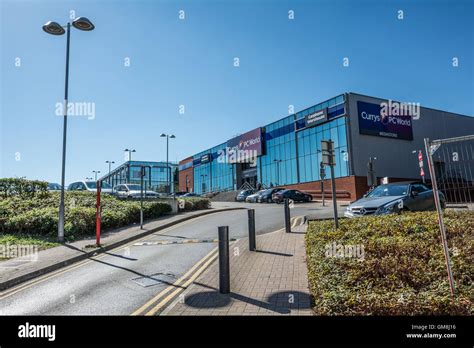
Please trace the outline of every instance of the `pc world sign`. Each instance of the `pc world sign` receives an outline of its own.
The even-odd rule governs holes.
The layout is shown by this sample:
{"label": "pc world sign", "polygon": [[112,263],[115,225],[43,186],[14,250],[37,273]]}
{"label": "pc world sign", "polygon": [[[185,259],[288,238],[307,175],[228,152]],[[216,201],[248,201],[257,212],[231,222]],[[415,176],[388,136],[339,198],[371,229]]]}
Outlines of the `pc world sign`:
{"label": "pc world sign", "polygon": [[362,134],[406,140],[413,140],[412,124],[413,120],[412,115],[381,115],[381,106],[378,104],[369,103],[357,101],[359,128],[359,133]]}

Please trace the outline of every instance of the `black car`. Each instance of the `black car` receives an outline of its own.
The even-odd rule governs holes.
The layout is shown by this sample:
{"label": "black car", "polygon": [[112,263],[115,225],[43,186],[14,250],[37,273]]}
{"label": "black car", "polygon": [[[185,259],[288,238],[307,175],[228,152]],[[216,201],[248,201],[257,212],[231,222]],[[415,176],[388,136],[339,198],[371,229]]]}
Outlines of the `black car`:
{"label": "black car", "polygon": [[285,190],[285,188],[270,188],[261,193],[257,199],[257,202],[261,203],[265,202],[267,203],[271,203],[273,202],[272,197],[273,194],[280,191]]}
{"label": "black car", "polygon": [[304,193],[298,190],[295,190],[287,189],[274,193],[272,196],[272,200],[277,203],[282,203],[285,199],[289,199],[295,202],[309,202],[313,199],[312,195]]}

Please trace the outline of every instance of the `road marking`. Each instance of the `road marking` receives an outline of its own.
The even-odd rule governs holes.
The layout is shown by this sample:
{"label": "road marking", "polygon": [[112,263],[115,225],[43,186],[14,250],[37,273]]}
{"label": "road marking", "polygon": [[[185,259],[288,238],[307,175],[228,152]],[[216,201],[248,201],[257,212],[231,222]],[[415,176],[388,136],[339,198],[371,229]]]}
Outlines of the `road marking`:
{"label": "road marking", "polygon": [[[133,244],[133,246],[141,246],[160,245],[166,245],[179,244],[200,243],[217,243],[219,239],[185,239],[183,240],[165,240],[149,242],[141,242]],[[234,238],[230,238],[229,241],[236,241],[236,239]]]}
{"label": "road marking", "polygon": [[[57,276],[76,269],[83,266],[110,255],[106,254],[109,253],[119,251],[133,245],[136,242],[150,237],[152,235],[148,235],[126,244],[110,250],[96,256],[92,256],[88,259],[79,262],[65,268],[60,269],[56,271],[50,272],[42,276],[38,277],[7,290],[0,292],[0,301],[15,294],[26,289],[50,279]],[[164,233],[190,223],[204,216],[200,216],[186,221],[181,222],[174,226],[171,226],[162,230],[157,231],[160,235]]]}
{"label": "road marking", "polygon": [[145,316],[151,316],[153,315],[164,306],[171,300],[181,291],[182,291],[188,287],[190,283],[192,283],[208,266],[211,263],[217,258],[218,254],[217,252],[216,254],[211,257],[201,268],[194,273],[194,275],[179,288],[174,291],[165,298],[155,306],[155,307],[145,314]]}
{"label": "road marking", "polygon": [[193,272],[197,268],[205,261],[210,258],[214,259],[217,255],[217,247],[212,249],[208,254],[201,259],[195,264],[182,276],[171,285],[162,291],[157,295],[148,301],[138,309],[134,311],[131,315],[134,316],[138,315],[154,304],[154,303],[164,295],[177,286]]}

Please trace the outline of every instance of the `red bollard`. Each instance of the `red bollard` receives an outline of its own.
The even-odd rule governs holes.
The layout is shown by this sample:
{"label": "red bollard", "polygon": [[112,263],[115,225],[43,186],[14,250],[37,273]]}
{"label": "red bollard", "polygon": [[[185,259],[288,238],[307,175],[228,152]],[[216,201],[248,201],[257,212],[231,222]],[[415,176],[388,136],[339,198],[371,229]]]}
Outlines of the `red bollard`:
{"label": "red bollard", "polygon": [[101,222],[101,205],[100,201],[101,191],[101,182],[99,179],[96,184],[97,185],[96,206],[96,245],[100,247],[100,242]]}

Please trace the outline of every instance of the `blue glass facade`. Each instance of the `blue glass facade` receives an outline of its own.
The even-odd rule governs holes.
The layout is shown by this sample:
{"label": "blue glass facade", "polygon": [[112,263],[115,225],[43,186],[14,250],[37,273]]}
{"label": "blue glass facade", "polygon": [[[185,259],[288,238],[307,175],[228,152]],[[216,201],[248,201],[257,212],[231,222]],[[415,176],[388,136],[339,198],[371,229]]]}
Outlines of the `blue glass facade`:
{"label": "blue glass facade", "polygon": [[[257,157],[255,170],[256,176],[250,181],[243,172],[252,172],[253,164],[230,164],[219,160],[219,153],[226,148],[226,143],[222,144],[193,156],[194,192],[201,193],[238,189],[246,181],[253,185],[259,183],[266,187],[272,186],[296,184],[320,180],[319,164],[321,160],[321,140],[333,140],[336,154],[335,177],[349,176],[349,171],[345,95],[341,95],[306,109],[262,127],[262,132],[264,150],[262,155]],[[306,127],[305,117],[321,110],[325,110],[327,114],[327,121],[312,127]],[[325,176],[329,177],[329,167]]]}

